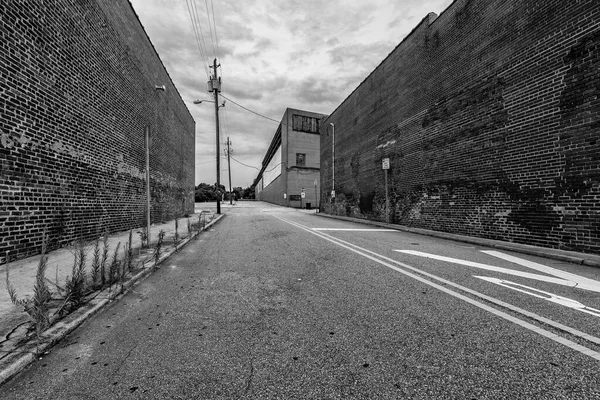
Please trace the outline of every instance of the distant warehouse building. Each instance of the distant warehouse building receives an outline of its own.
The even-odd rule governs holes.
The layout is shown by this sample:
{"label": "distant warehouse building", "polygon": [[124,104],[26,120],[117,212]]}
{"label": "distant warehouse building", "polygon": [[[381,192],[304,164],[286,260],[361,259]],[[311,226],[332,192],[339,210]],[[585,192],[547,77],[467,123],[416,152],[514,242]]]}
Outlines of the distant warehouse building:
{"label": "distant warehouse building", "polygon": [[[78,239],[90,240],[103,234],[144,226],[146,210],[146,151],[149,155],[151,222],[163,221],[194,212],[195,122],[173,83],[128,0],[94,1],[61,0],[44,2],[2,1],[0,24],[0,92],[0,264],[5,262],[7,254],[12,259],[25,257],[40,252],[43,234],[47,235],[49,249],[67,245]],[[148,147],[145,140],[146,127],[150,133]]]}
{"label": "distant warehouse building", "polygon": [[263,160],[261,170],[253,184],[257,199],[276,204],[297,208],[318,207],[320,186],[319,182],[320,178],[319,170],[320,162],[320,137],[324,115],[316,113],[287,108]]}
{"label": "distant warehouse building", "polygon": [[[335,151],[332,155],[333,135],[321,135],[322,212],[390,222],[415,227],[581,252],[600,253],[600,5],[598,0],[563,1],[511,0],[455,0],[441,15],[429,14],[410,33],[323,123],[335,125]],[[388,166],[388,216],[386,210],[384,165]]]}

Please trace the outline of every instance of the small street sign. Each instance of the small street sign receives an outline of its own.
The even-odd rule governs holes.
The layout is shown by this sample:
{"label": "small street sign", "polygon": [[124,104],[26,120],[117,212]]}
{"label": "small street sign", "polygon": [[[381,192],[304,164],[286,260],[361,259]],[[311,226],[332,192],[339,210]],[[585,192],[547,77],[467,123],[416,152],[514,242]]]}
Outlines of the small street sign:
{"label": "small street sign", "polygon": [[389,158],[383,158],[382,161],[382,169],[385,170],[389,170],[390,168],[390,162]]}

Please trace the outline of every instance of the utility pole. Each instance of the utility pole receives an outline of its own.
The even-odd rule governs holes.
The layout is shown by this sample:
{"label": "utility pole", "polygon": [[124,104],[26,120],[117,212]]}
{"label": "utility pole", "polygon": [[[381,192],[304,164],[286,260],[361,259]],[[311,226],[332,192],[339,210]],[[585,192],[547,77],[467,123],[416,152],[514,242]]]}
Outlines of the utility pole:
{"label": "utility pole", "polygon": [[[209,86],[212,90],[214,94],[215,113],[216,121],[216,162],[217,186],[216,190],[220,192],[220,146],[219,139],[220,141],[219,126],[219,114],[218,93],[220,90],[220,80],[217,76],[217,68],[221,64],[217,65],[217,60],[215,57],[212,68],[214,69],[214,73],[209,82]],[[220,198],[217,194],[217,214],[221,214]]]}
{"label": "utility pole", "polygon": [[227,141],[227,153],[228,167],[229,179],[230,205],[232,205],[233,204],[232,199],[232,195],[233,195],[232,191],[231,178],[230,156],[232,149],[230,148],[231,142],[228,136]]}

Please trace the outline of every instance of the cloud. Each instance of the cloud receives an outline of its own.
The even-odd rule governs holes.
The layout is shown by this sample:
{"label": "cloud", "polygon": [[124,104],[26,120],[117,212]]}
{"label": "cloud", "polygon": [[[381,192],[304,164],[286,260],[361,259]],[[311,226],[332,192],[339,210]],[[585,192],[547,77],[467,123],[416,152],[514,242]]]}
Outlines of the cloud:
{"label": "cloud", "polygon": [[237,83],[232,85],[228,85],[224,87],[224,92],[226,96],[236,100],[233,101],[254,100],[260,100],[264,98],[264,94],[262,92],[249,90],[247,86],[238,85]]}
{"label": "cloud", "polygon": [[370,72],[373,66],[379,64],[394,48],[397,44],[387,41],[380,41],[369,44],[359,44],[359,43],[335,47],[328,52],[332,64],[341,66],[348,65],[352,66],[358,69],[366,69],[362,66],[368,66]]}
{"label": "cloud", "polygon": [[295,83],[295,89],[296,97],[303,102],[319,107],[325,103],[333,102],[339,99],[339,89],[335,84],[330,81],[324,81],[315,77],[310,77]]}
{"label": "cloud", "polygon": [[[218,74],[223,78],[223,94],[244,107],[269,118],[264,118],[229,102],[219,112],[222,144],[229,136],[234,145],[234,157],[246,164],[259,167],[286,107],[329,114],[349,95],[416,25],[429,11],[439,13],[453,0],[372,0],[365,2],[342,0],[226,0],[214,3],[219,55],[213,50],[205,2],[194,0],[204,35],[204,45],[209,54],[200,55],[187,6],[190,2],[174,2],[170,0],[130,0],[168,72],[196,122],[196,182],[215,183],[215,120],[213,104],[192,105],[194,98],[212,99],[212,95],[206,92],[206,82],[211,72],[207,66],[218,56],[221,67]],[[246,186],[252,182],[258,171],[232,162],[233,186]],[[226,161],[221,163],[222,169],[227,169]]]}

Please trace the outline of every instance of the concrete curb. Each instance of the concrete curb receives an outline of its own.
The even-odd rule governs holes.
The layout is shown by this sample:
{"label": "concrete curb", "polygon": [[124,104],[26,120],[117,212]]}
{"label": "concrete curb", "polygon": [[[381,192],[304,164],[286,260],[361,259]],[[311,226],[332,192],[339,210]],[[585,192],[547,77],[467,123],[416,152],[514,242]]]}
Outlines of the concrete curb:
{"label": "concrete curb", "polygon": [[388,228],[406,232],[445,239],[479,245],[494,248],[518,252],[577,264],[600,268],[600,255],[588,254],[522,244],[482,238],[472,237],[461,235],[418,228],[413,228],[401,225],[393,224],[387,224],[382,222],[367,220],[356,218],[319,213],[315,213],[316,216],[334,219],[344,220],[368,225]]}
{"label": "concrete curb", "polygon": [[[152,266],[141,270],[124,283],[121,291],[113,290],[118,284],[112,286],[100,292],[90,301],[49,328],[41,335],[40,341],[33,338],[19,347],[18,351],[12,352],[0,361],[0,386],[24,369],[62,340],[70,333],[110,303],[123,297],[131,288],[157,270]],[[200,231],[185,239],[177,245],[166,251],[160,258],[158,264],[162,264],[173,254],[193,240],[202,232],[219,222],[226,214],[222,214],[217,216]]]}

